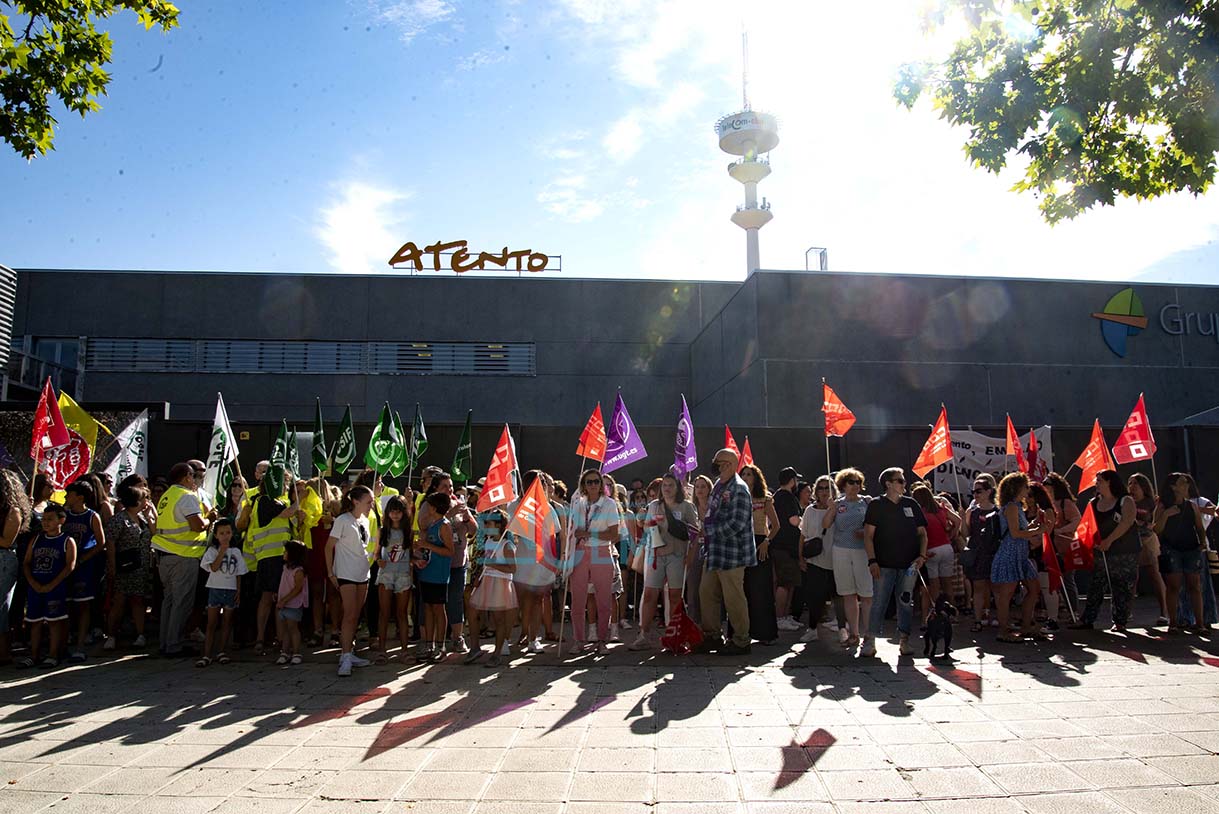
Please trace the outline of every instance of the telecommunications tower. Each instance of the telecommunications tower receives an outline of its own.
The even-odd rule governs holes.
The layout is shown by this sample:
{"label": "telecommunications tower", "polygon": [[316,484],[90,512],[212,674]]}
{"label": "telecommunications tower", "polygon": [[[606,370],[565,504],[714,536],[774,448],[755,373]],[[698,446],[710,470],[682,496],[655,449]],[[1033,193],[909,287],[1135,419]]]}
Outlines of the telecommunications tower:
{"label": "telecommunications tower", "polygon": [[730,219],[746,231],[747,249],[747,277],[760,267],[759,229],[772,219],[769,203],[763,198],[759,204],[756,184],[770,174],[769,153],[779,142],[777,118],[769,114],[753,111],[748,99],[748,46],[747,33],[743,33],[743,110],[722,117],[714,124],[720,149],[739,158],[728,166],[730,176],[744,185],[745,203],[737,209]]}

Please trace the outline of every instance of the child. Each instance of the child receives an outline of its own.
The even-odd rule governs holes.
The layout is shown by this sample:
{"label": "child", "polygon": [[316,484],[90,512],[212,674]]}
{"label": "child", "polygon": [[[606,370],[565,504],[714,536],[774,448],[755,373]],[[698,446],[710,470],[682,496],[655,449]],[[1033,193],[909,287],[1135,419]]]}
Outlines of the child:
{"label": "child", "polygon": [[409,652],[410,631],[407,625],[407,611],[411,604],[412,570],[409,553],[410,545],[411,514],[408,503],[398,496],[391,496],[385,507],[385,522],[380,531],[377,584],[379,593],[380,607],[378,637],[383,647],[374,659],[377,664],[385,664],[388,660],[386,653],[388,628],[391,612],[394,616],[403,657]]}
{"label": "child", "polygon": [[419,525],[422,530],[413,557],[415,561],[427,556],[426,564],[418,568],[416,579],[425,610],[424,640],[417,660],[438,663],[444,659],[444,643],[448,630],[446,607],[451,558],[454,554],[453,533],[446,516],[452,505],[448,494],[437,492],[426,497],[420,505]]}
{"label": "child", "polygon": [[[241,549],[233,547],[235,528],[233,520],[229,518],[219,518],[213,523],[209,546],[200,561],[200,568],[208,573],[206,584],[208,590],[207,607],[207,628],[203,655],[196,663],[196,667],[208,667],[212,662],[211,656],[214,646],[220,650],[215,660],[220,664],[228,664],[231,660],[225,652],[239,602],[238,577],[250,572]],[[219,625],[220,630],[218,643],[216,630]]]}
{"label": "child", "polygon": [[87,505],[95,500],[93,487],[88,481],[78,480],[67,486],[65,493],[66,512],[62,530],[77,543],[78,558],[68,591],[70,606],[77,616],[77,637],[75,647],[69,654],[70,661],[82,662],[86,659],[85,648],[88,641],[92,604],[106,575],[108,558],[101,516]]}
{"label": "child", "polygon": [[279,665],[298,665],[302,664],[300,624],[305,609],[309,604],[309,589],[305,565],[308,552],[303,543],[293,540],[286,543],[283,557],[284,565],[276,596],[277,622],[277,633],[283,649],[275,662]]}
{"label": "child", "polygon": [[[516,551],[512,534],[506,531],[507,519],[501,511],[489,513],[485,520],[488,530],[482,574],[471,598],[471,605],[474,610],[487,612],[493,622],[495,642],[487,667],[493,667],[501,665],[501,649],[510,636],[518,605],[513,580],[516,569]],[[473,663],[483,654],[477,639],[478,621],[474,620],[471,626],[471,633],[475,637],[474,648],[465,663]],[[491,539],[496,530],[499,534],[498,539]]]}
{"label": "child", "polygon": [[63,506],[49,502],[44,510],[41,521],[42,531],[27,548],[24,559],[24,572],[29,586],[26,602],[25,620],[30,626],[30,656],[20,659],[15,665],[20,668],[28,668],[38,662],[41,645],[43,621],[50,630],[50,644],[47,657],[40,662],[42,667],[51,668],[58,666],[58,656],[65,638],[68,616],[68,580],[75,570],[77,554],[76,542],[63,529],[66,512]]}

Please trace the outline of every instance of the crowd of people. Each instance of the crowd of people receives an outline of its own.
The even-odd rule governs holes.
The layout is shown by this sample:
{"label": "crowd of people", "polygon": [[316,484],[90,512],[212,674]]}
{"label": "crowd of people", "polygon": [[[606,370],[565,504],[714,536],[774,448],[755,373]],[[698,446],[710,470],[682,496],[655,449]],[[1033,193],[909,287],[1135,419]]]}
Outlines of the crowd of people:
{"label": "crowd of people", "polygon": [[710,473],[680,480],[673,474],[622,484],[594,467],[584,471],[573,489],[544,471],[526,471],[517,485],[521,496],[539,480],[552,508],[528,534],[510,531],[517,503],[478,511],[479,485],[458,485],[438,466],[424,469],[418,490],[392,488],[373,470],[339,480],[268,477],[269,462],[258,463],[251,483],[237,476],[221,496],[205,494],[203,462],[183,461],[152,483],[137,475],[115,484],[99,473],[86,475],[59,492],[39,473],[29,494],[15,471],[0,470],[0,661],[48,668],[89,658],[90,648],[142,650],[150,645],[146,619],[156,617],[156,645],[165,657],[192,657],[199,668],[231,663],[238,648],[286,667],[300,664],[310,651],[338,649],[338,674],[392,659],[437,663],[448,658],[495,667],[514,655],[528,657],[567,637],[571,655],[604,654],[612,641],[642,652],[659,647],[660,631],[685,615],[703,631],[697,650],[737,656],[795,631],[804,644],[836,632],[834,645],[870,658],[893,615],[901,654],[914,653],[913,639],[933,612],[947,608],[977,636],[991,630],[999,642],[1037,641],[1095,625],[1109,596],[1113,631],[1125,632],[1139,584],[1155,593],[1163,633],[1205,635],[1216,620],[1214,580],[1219,579],[1219,558],[1207,539],[1216,506],[1200,496],[1190,474],[1171,473],[1158,494],[1148,477],[1101,471],[1090,503],[1097,530],[1091,564],[1077,563],[1081,505],[1061,474],[1033,483],[1025,474],[978,475],[968,496],[939,493],[895,467],[880,472],[871,498],[866,474],[852,467],[808,481],[795,468],[782,468],[773,492],[761,470],[725,448],[714,455]]}

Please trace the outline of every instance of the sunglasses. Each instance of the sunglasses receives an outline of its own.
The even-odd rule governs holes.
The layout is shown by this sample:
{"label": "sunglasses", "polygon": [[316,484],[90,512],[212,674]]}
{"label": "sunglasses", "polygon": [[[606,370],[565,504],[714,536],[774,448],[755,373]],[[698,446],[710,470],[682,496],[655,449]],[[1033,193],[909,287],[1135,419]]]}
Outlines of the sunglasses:
{"label": "sunglasses", "polygon": [[858,479],[848,479],[844,481],[844,485],[853,485],[857,486],[862,484],[862,481]]}
{"label": "sunglasses", "polygon": [[816,491],[829,491],[830,489],[831,488],[827,485],[822,485],[824,486],[820,486],[816,487]]}
{"label": "sunglasses", "polygon": [[599,480],[585,480],[582,484],[586,486],[593,485],[601,485],[603,481]]}
{"label": "sunglasses", "polygon": [[972,491],[973,494],[977,494],[982,493],[989,491],[989,489],[985,487],[975,487]]}

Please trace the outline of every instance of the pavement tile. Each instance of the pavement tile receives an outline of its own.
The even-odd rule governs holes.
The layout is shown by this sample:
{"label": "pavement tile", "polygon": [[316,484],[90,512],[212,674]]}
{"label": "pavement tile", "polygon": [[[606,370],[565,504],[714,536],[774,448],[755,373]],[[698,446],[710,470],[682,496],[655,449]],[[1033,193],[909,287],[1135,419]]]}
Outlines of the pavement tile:
{"label": "pavement tile", "polygon": [[193,797],[151,797],[140,800],[130,809],[133,813],[143,810],[154,810],[159,814],[208,814],[226,801],[226,797],[200,796]]}
{"label": "pavement tile", "polygon": [[31,774],[17,781],[15,785],[19,790],[28,791],[66,792],[76,792],[117,769],[110,766],[83,766],[53,765]]}
{"label": "pavement tile", "polygon": [[1146,759],[1145,763],[1161,770],[1185,784],[1205,784],[1213,782],[1219,777],[1219,755],[1205,755],[1203,756],[1188,756],[1153,758]]}
{"label": "pavement tile", "polygon": [[492,779],[482,797],[487,800],[528,800],[561,802],[566,799],[571,777],[569,772],[499,772]]}
{"label": "pavement tile", "polygon": [[532,771],[539,772],[566,771],[573,768],[580,753],[574,749],[529,748],[513,747],[507,751],[500,769],[503,772],[521,772]]}
{"label": "pavement tile", "polygon": [[1172,785],[1176,782],[1173,777],[1154,767],[1132,758],[1086,761],[1074,761],[1065,765],[1097,788],[1108,789],[1130,787]]}
{"label": "pavement tile", "polygon": [[980,770],[974,767],[956,767],[954,768],[929,768],[904,772],[903,776],[914,788],[921,799],[940,798],[1001,796],[1004,791]]}
{"label": "pavement tile", "polygon": [[[1019,798],[1030,814],[1129,814],[1129,810],[1120,805],[1111,798],[1099,792],[1084,792],[1065,794],[1037,794]],[[1140,810],[1138,814],[1146,814]]]}
{"label": "pavement tile", "polygon": [[1126,752],[1097,736],[1076,738],[1051,738],[1031,740],[1027,742],[1047,753],[1055,760],[1064,761],[1089,760],[1125,757]]}
{"label": "pavement tile", "polygon": [[964,752],[951,744],[930,743],[932,744],[903,744],[884,747],[884,751],[893,767],[899,769],[917,769],[937,767],[971,766],[973,762]]}
{"label": "pavement tile", "polygon": [[62,798],[62,793],[52,792],[16,791],[7,788],[0,791],[0,814],[30,814]]}
{"label": "pavement tile", "polygon": [[239,797],[278,798],[299,798],[308,799],[318,794],[324,787],[340,776],[340,772],[331,770],[307,769],[271,769],[259,773],[234,794]]}
{"label": "pavement tile", "polygon": [[415,799],[422,800],[435,799],[458,800],[473,800],[477,799],[487,779],[486,773],[469,771],[442,772],[438,771],[423,771],[416,774],[400,791],[398,795],[399,799]]}
{"label": "pavement tile", "polygon": [[984,771],[1006,791],[1013,794],[1028,794],[1093,788],[1092,784],[1063,765],[1055,763],[1027,763],[1011,765],[1006,764],[982,767]]}
{"label": "pavement tile", "polygon": [[1106,791],[1107,795],[1120,804],[1139,814],[1212,814],[1219,809],[1219,800],[1203,795],[1194,789],[1177,788],[1118,789]]}
{"label": "pavement tile", "polygon": [[802,772],[741,772],[737,775],[744,800],[751,801],[826,801],[830,799],[828,790],[816,772],[812,771]]}
{"label": "pavement tile", "polygon": [[732,764],[738,772],[768,771],[777,772],[803,772],[812,766],[810,751],[797,747],[735,747],[730,750]]}
{"label": "pavement tile", "polygon": [[654,801],[653,783],[654,775],[642,773],[618,773],[576,772],[568,799],[574,801],[643,802],[650,803]]}
{"label": "pavement tile", "polygon": [[582,750],[576,768],[583,772],[599,771],[606,772],[651,772],[655,769],[656,754],[658,750],[649,748],[637,748],[633,747],[613,748],[594,747],[590,744]]}
{"label": "pavement tile", "polygon": [[[656,749],[656,772],[710,772],[733,771],[733,756],[748,751],[747,747],[730,752],[726,749],[707,749],[676,747]],[[759,748],[771,759],[782,761],[783,757],[781,751]],[[738,770],[745,769],[738,764]]]}
{"label": "pavement tile", "polygon": [[865,771],[849,771],[818,773],[822,780],[826,785],[834,801],[882,800],[893,800],[910,799],[916,797],[916,792],[902,774],[895,769],[878,769]]}
{"label": "pavement tile", "polygon": [[1198,755],[1219,750],[1215,748],[1207,748],[1205,742],[1207,736],[1215,739],[1215,746],[1219,748],[1219,733],[1183,733],[1181,737],[1172,734],[1126,735],[1104,736],[1101,740],[1131,756],[1141,758],[1180,755]]}
{"label": "pavement tile", "polygon": [[673,772],[656,775],[656,796],[657,802],[698,802],[735,801],[738,797],[736,777],[730,773],[711,773]]}
{"label": "pavement tile", "polygon": [[117,814],[121,812],[134,810],[140,803],[141,798],[137,796],[103,795],[83,793],[76,793],[65,795],[45,810],[57,814]]}

